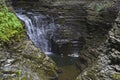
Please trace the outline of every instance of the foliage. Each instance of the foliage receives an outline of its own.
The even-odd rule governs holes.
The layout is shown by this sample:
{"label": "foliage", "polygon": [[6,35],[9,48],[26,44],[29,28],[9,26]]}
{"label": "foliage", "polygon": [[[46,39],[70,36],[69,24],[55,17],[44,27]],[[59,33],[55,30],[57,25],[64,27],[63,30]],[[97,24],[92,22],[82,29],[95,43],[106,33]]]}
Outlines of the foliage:
{"label": "foliage", "polygon": [[18,19],[15,15],[14,13],[8,11],[8,10],[4,2],[4,0],[2,4],[0,4],[0,40],[4,41],[5,42],[11,40],[9,39],[13,37],[17,34],[19,34],[22,29],[22,25]]}

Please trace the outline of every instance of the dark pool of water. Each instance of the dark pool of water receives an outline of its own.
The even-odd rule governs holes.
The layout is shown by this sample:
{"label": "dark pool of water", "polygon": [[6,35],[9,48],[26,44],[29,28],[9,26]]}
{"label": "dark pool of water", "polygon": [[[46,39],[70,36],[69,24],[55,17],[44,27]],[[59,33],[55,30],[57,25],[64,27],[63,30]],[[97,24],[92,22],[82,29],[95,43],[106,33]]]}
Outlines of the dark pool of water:
{"label": "dark pool of water", "polygon": [[55,62],[59,68],[61,72],[59,75],[58,80],[75,80],[77,76],[78,76],[80,72],[78,68],[76,67],[75,63],[78,57],[65,56],[56,54],[50,54],[49,57],[51,57]]}

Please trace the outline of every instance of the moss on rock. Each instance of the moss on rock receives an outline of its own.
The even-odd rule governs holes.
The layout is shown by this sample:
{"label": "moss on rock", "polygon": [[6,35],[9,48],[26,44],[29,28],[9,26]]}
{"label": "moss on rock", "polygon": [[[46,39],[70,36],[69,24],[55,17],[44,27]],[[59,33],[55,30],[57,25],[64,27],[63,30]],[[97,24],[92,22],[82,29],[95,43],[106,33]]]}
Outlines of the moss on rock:
{"label": "moss on rock", "polygon": [[[31,42],[33,41],[28,40],[27,35],[24,30],[23,27],[23,26],[19,20],[16,16],[13,11],[9,11],[6,6],[4,1],[0,0],[0,69],[0,80],[48,80],[57,76],[57,71],[56,73],[57,68],[54,62],[47,56],[38,48]],[[1,42],[5,42],[2,46],[1,44],[2,44]],[[8,43],[10,44],[5,44]]]}
{"label": "moss on rock", "polygon": [[9,11],[6,6],[4,0],[0,0],[0,4],[1,2],[0,7],[0,40],[4,41],[5,42],[10,40],[10,38],[14,37],[14,36],[19,34],[23,28],[21,23],[15,15],[15,14]]}
{"label": "moss on rock", "polygon": [[120,73],[117,73],[113,74],[113,79],[116,80],[120,80]]}

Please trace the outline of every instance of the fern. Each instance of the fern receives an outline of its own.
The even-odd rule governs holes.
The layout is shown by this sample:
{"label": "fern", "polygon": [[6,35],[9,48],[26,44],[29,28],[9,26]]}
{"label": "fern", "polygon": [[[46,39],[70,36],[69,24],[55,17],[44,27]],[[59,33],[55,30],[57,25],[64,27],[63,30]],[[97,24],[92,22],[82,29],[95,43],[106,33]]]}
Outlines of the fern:
{"label": "fern", "polygon": [[15,15],[14,13],[9,12],[7,8],[4,3],[3,1],[3,4],[0,4],[0,40],[4,41],[5,42],[11,40],[9,39],[15,36],[15,35],[19,33],[22,29],[22,25],[18,19]]}

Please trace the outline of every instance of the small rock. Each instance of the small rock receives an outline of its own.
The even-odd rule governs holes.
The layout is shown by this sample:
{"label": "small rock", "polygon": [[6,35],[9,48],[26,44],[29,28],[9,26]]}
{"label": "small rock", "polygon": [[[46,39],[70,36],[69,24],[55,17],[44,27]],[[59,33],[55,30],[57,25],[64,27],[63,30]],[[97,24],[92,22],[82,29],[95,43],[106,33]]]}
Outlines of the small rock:
{"label": "small rock", "polygon": [[118,72],[120,72],[120,66],[119,65],[115,65],[113,68]]}

